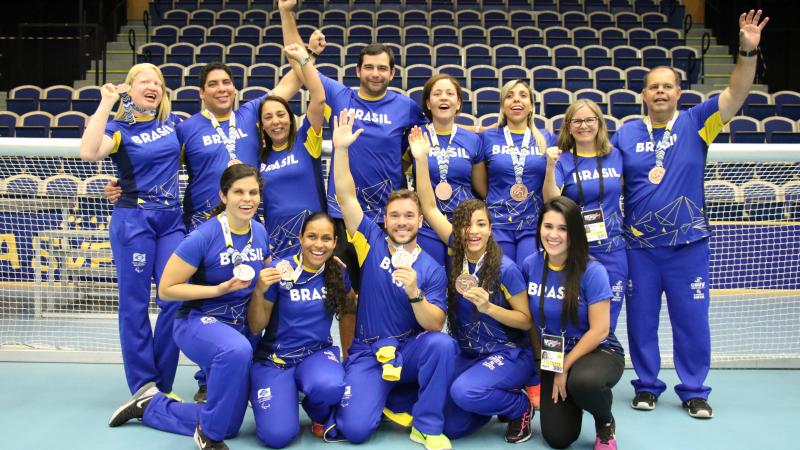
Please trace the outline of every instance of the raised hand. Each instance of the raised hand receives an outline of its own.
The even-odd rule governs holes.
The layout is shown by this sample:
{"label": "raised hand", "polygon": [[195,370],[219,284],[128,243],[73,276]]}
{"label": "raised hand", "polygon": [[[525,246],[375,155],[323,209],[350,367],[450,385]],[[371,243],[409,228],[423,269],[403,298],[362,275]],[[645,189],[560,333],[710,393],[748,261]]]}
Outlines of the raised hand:
{"label": "raised hand", "polygon": [[550,166],[555,167],[555,165],[558,161],[562,152],[558,147],[550,147],[546,149],[547,165]]}
{"label": "raised hand", "polygon": [[272,267],[267,267],[260,271],[257,279],[257,283],[255,289],[256,292],[264,293],[268,290],[270,286],[280,281],[281,279],[281,274],[276,268]]}
{"label": "raised hand", "polygon": [[431,145],[429,138],[418,126],[414,126],[409,134],[408,140],[412,155],[415,159],[420,160],[426,159],[430,153]]}
{"label": "raised hand", "polygon": [[312,34],[309,39],[308,44],[308,48],[314,53],[318,55],[322,54],[327,44],[325,36],[318,28]]}
{"label": "raised hand", "polygon": [[406,294],[410,298],[419,295],[419,288],[417,284],[417,272],[411,267],[401,267],[395,269],[392,273],[392,277],[393,281],[399,282],[402,286]]}
{"label": "raised hand", "polygon": [[117,90],[115,85],[111,83],[106,83],[100,88],[101,94],[101,99],[106,102],[115,103],[119,100],[120,96]]}
{"label": "raised hand", "polygon": [[739,25],[740,29],[739,34],[739,45],[742,50],[746,51],[750,51],[758,47],[761,36],[761,32],[768,22],[770,17],[766,17],[761,21],[762,10],[750,10],[749,12],[741,14],[739,18]]}
{"label": "raised hand", "polygon": [[481,287],[472,287],[462,296],[467,300],[474,304],[477,310],[481,313],[485,313],[488,311],[490,304],[490,293]]}
{"label": "raised hand", "polygon": [[297,62],[301,62],[308,57],[308,53],[305,48],[300,45],[296,43],[287,45],[283,50],[287,57]]}
{"label": "raised hand", "polygon": [[342,110],[338,117],[334,116],[334,123],[333,121],[334,130],[332,138],[335,150],[343,149],[347,149],[358,137],[363,131],[363,129],[359,129],[353,133],[353,127],[355,119],[354,114],[346,110]]}
{"label": "raised hand", "polygon": [[288,11],[292,11],[296,5],[297,4],[297,0],[279,0],[278,3],[279,11],[283,12]]}

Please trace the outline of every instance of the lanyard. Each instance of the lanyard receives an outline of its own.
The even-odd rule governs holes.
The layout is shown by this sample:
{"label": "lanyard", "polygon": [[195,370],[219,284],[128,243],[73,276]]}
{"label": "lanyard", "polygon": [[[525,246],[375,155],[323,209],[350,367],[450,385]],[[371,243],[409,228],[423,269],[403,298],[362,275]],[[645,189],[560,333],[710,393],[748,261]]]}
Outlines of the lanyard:
{"label": "lanyard", "polygon": [[458,128],[455,122],[452,127],[450,137],[446,147],[442,148],[434,127],[431,123],[426,126],[431,140],[432,146],[431,152],[436,158],[439,171],[440,182],[446,182],[449,166],[449,153]]}
{"label": "lanyard", "polygon": [[235,152],[236,146],[236,139],[237,135],[235,113],[231,111],[229,122],[228,135],[225,134],[220,123],[215,116],[207,109],[203,110],[210,118],[212,125],[223,142],[228,153],[231,161],[237,161],[238,159]]}
{"label": "lanyard", "polygon": [[[503,128],[506,144],[511,154],[512,161],[514,168],[515,183],[522,183],[522,176],[526,158],[529,153],[532,134],[530,128],[526,128],[522,143],[521,149],[514,144],[509,127],[507,126]],[[534,142],[534,150],[536,149],[536,145]]]}
{"label": "lanyard", "polygon": [[226,246],[226,252],[231,255],[231,260],[235,267],[243,263],[242,253],[248,253],[252,244],[253,238],[252,224],[250,227],[249,238],[245,246],[241,252],[240,252],[234,248],[232,239],[230,227],[226,212],[222,212],[218,217],[218,220],[221,226]]}
{"label": "lanyard", "polygon": [[[572,151],[574,159],[576,180],[576,185],[578,193],[578,201],[580,206],[584,208],[585,204],[579,168],[578,167],[578,156],[577,151],[574,147]],[[596,161],[599,180],[599,206],[602,207],[604,192],[604,180],[602,170],[602,164],[600,156],[596,154]]]}
{"label": "lanyard", "polygon": [[[673,127],[680,113],[676,110],[671,120],[667,123],[664,134],[663,134],[659,144],[655,145],[656,162],[655,167],[663,167],[666,150],[666,146],[671,136]],[[655,144],[653,133],[653,128],[649,115],[644,120],[648,133],[650,142]]]}
{"label": "lanyard", "polygon": [[[549,268],[548,265],[548,258],[545,256],[543,264],[542,278],[541,280],[539,298],[539,310],[542,323],[541,330],[543,335],[545,334],[546,324],[545,312],[544,305],[547,276]],[[562,337],[566,333],[567,323],[567,317],[566,302],[562,303],[561,320],[561,333]]]}
{"label": "lanyard", "polygon": [[[475,266],[474,273],[470,273],[476,278],[479,271],[483,263],[486,253],[484,253],[478,260]],[[462,273],[470,274],[468,266],[468,260],[465,254],[462,263]]]}
{"label": "lanyard", "polygon": [[292,276],[292,285],[295,286],[304,285],[308,283],[315,278],[324,272],[325,268],[325,263],[311,276],[307,279],[301,282],[298,281],[303,271],[303,256],[301,251],[296,257],[297,265],[293,271]]}

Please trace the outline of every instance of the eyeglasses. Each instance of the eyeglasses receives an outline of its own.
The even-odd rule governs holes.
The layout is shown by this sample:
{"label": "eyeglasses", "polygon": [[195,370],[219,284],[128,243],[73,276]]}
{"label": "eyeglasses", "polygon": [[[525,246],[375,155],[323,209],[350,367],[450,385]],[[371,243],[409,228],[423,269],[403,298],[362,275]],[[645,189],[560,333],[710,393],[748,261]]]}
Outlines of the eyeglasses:
{"label": "eyeglasses", "polygon": [[581,128],[585,124],[590,127],[597,125],[598,121],[598,117],[589,117],[584,119],[571,119],[569,122],[571,127],[576,128]]}

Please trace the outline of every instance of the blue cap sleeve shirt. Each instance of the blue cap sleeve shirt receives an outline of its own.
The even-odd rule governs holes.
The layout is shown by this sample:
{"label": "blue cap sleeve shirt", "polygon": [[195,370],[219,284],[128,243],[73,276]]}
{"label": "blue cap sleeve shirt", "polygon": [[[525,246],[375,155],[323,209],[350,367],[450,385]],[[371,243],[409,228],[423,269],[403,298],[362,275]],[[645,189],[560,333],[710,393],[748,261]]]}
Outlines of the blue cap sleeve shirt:
{"label": "blue cap sleeve shirt", "polygon": [[[536,326],[540,330],[544,327],[546,334],[561,335],[561,318],[565,292],[564,280],[565,274],[561,271],[549,268],[545,284],[544,307],[546,323],[543,324],[539,309],[540,295],[539,284],[541,283],[544,264],[544,252],[540,251],[528,256],[523,263],[522,270],[527,280],[527,286],[530,310]],[[589,329],[589,306],[595,303],[603,301],[609,301],[612,296],[607,273],[603,265],[595,260],[590,259],[580,283],[580,292],[578,300],[578,323],[573,323],[568,317],[565,338],[565,351],[569,352]],[[613,332],[610,332],[606,339],[597,347],[602,348],[610,348],[622,354],[622,348]]]}
{"label": "blue cap sleeve shirt", "polygon": [[[333,341],[330,332],[334,314],[325,307],[326,290],[324,273],[304,267],[297,280],[290,285],[285,283],[275,283],[264,293],[264,300],[274,304],[268,326],[256,349],[255,359],[259,361],[270,361],[283,365],[295,365],[318,350],[332,346]],[[342,271],[345,293],[352,289],[346,269]],[[287,259],[295,269],[300,262],[296,255]],[[275,267],[280,260],[274,260],[267,267]],[[330,261],[326,264],[337,264],[333,261]]]}
{"label": "blue cap sleeve shirt", "polygon": [[[175,254],[187,263],[196,268],[196,272],[189,281],[193,284],[213,286],[233,278],[233,264],[226,248],[225,241],[219,221],[215,217],[202,224],[188,235],[175,250]],[[177,317],[187,317],[191,310],[198,310],[207,315],[229,324],[241,331],[247,326],[246,315],[248,301],[257,281],[257,277],[251,281],[249,287],[209,299],[184,302]],[[242,253],[243,263],[252,267],[257,275],[264,266],[263,262],[270,256],[268,239],[264,225],[251,219],[252,241],[250,252]],[[244,249],[250,237],[250,233],[239,234],[232,230],[231,235],[234,247],[240,251]]]}
{"label": "blue cap sleeve shirt", "polygon": [[181,147],[176,132],[176,128],[181,119],[171,113],[165,122],[160,122],[153,116],[140,118],[132,125],[123,120],[115,120],[107,123],[104,133],[115,142],[110,155],[116,167],[119,185],[122,189],[122,194],[115,206],[124,208],[159,209],[174,209],[179,207],[178,173]]}
{"label": "blue cap sleeve shirt", "polygon": [[[383,338],[405,338],[425,331],[417,322],[407,296],[401,285],[393,281],[391,275],[394,269],[391,263],[391,256],[386,236],[380,227],[364,216],[354,236],[347,236],[355,248],[361,270],[362,280],[370,280],[363,283],[359,294],[355,339],[369,345]],[[418,257],[411,267],[416,271],[418,287],[423,291],[427,301],[446,312],[447,306],[445,291],[447,283],[443,267],[425,252],[421,250]]]}
{"label": "blue cap sleeve shirt", "polygon": [[[479,312],[474,304],[458,293],[454,293],[458,301],[457,321],[459,328],[452,333],[456,339],[462,351],[475,356],[485,356],[509,348],[526,348],[530,346],[527,332],[504,325],[488,315]],[[507,299],[526,291],[527,286],[521,270],[509,257],[503,256],[500,271],[499,287],[490,293],[490,302],[498,306],[511,310],[512,308]],[[468,261],[470,273],[474,273],[476,262]]]}
{"label": "blue cap sleeve shirt", "polygon": [[[481,135],[480,159],[486,162],[488,177],[488,190],[486,202],[492,218],[493,227],[506,230],[519,231],[536,227],[539,211],[543,203],[542,190],[546,169],[546,158],[543,156],[546,148],[533,148],[536,141],[532,136],[528,155],[525,160],[522,181],[529,191],[529,196],[520,203],[510,198],[510,189],[515,183],[514,168],[511,153],[506,143],[502,127],[485,131]],[[547,147],[555,145],[557,140],[550,131],[540,129]],[[512,131],[511,135],[516,146],[520,147],[525,133]]]}
{"label": "blue cap sleeve shirt", "polygon": [[[211,123],[211,118],[202,111],[183,121],[177,128],[179,138],[183,145],[183,161],[186,167],[189,182],[184,193],[184,221],[190,229],[208,219],[207,214],[219,201],[220,179],[230,160],[229,154],[221,138]],[[257,125],[259,120],[258,113],[259,107],[266,95],[244,104],[235,111],[237,134],[235,152],[238,160],[259,168],[260,139]],[[227,135],[229,128],[229,117],[218,117],[221,128]]]}
{"label": "blue cap sleeve shirt", "polygon": [[[459,127],[452,142],[450,133],[437,133],[437,137],[442,148],[447,148],[449,143],[447,181],[453,189],[451,197],[446,200],[436,199],[438,209],[447,216],[448,220],[452,220],[452,215],[456,207],[463,201],[475,198],[472,189],[472,166],[482,161],[480,157],[480,135]],[[431,152],[428,157],[428,168],[433,188],[441,181],[438,162],[436,156]],[[423,130],[426,134],[430,134],[430,130],[426,126]],[[416,160],[413,160],[414,168],[417,171]],[[426,220],[424,226],[429,227]]]}
{"label": "blue cap sleeve shirt", "polygon": [[[358,92],[338,82],[320,74],[326,96],[325,117],[330,123],[343,110],[348,110],[354,113],[355,120],[354,129],[365,129],[358,139],[349,147],[350,169],[355,182],[358,200],[366,216],[375,222],[382,223],[387,199],[390,192],[405,187],[406,183],[402,168],[402,155],[407,145],[406,132],[415,125],[422,125],[427,121],[419,106],[408,97],[389,90],[380,98],[362,98]],[[340,207],[336,201],[333,177],[333,157],[329,173],[327,200],[329,213],[336,218],[342,218]]]}
{"label": "blue cap sleeve shirt", "polygon": [[664,162],[665,174],[660,184],[652,184],[648,178],[649,171],[656,165],[655,146],[660,144],[666,128],[654,128],[651,143],[644,120],[639,120],[626,123],[612,136],[612,144],[621,150],[623,161],[625,221],[624,228],[625,239],[630,248],[649,248],[687,244],[711,236],[704,207],[704,188],[703,179],[708,147],[724,126],[719,110],[718,96],[679,113],[668,142],[663,145],[666,151]]}
{"label": "blue cap sleeve shirt", "polygon": [[[598,170],[597,156],[582,156],[578,153],[576,166],[575,155],[571,152],[564,152],[557,163],[554,172],[556,184],[562,191],[562,195],[569,197],[585,210],[602,209],[608,239],[588,243],[591,250],[609,253],[625,247],[625,243],[622,233],[622,223],[623,219],[620,204],[622,192],[622,156],[618,149],[612,148],[609,154],[600,158],[602,170]],[[580,204],[577,185],[577,177],[580,177],[584,204]],[[600,178],[601,174],[603,179],[603,201],[600,205]]]}
{"label": "blue cap sleeve shirt", "polygon": [[292,256],[299,251],[299,234],[303,221],[314,212],[323,211],[324,189],[320,161],[322,150],[322,135],[314,132],[308,120],[304,120],[297,132],[295,141],[290,148],[275,149],[267,153],[267,159],[260,164],[260,171],[264,181],[262,196],[264,207],[265,222],[272,246],[272,253],[278,257]]}

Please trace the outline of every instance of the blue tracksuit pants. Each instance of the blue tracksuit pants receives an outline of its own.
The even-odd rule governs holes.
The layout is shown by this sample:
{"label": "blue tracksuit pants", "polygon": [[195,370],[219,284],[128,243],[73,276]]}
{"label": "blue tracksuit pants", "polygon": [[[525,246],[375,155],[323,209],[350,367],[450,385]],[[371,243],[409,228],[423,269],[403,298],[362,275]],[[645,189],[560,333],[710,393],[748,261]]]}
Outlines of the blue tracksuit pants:
{"label": "blue tracksuit pants", "polygon": [[590,255],[599,261],[605,268],[608,274],[612,295],[610,304],[611,314],[611,333],[616,329],[618,318],[623,306],[628,278],[628,259],[626,249],[622,248],[612,252],[596,251],[591,251]]}

